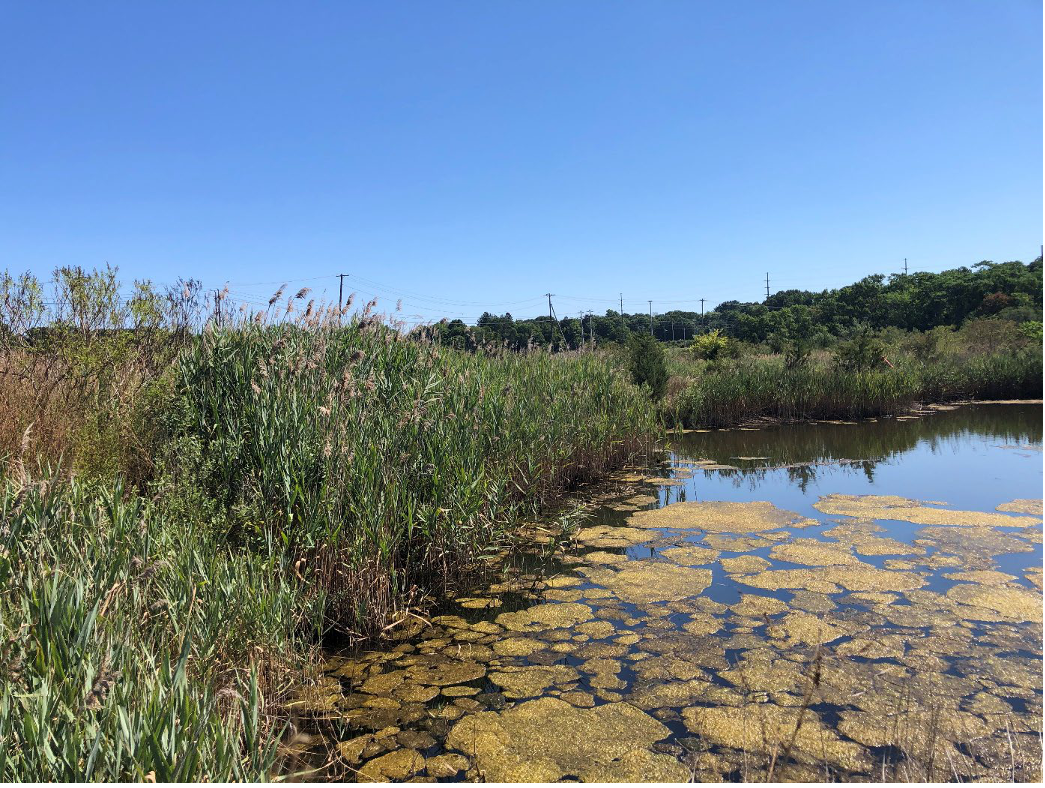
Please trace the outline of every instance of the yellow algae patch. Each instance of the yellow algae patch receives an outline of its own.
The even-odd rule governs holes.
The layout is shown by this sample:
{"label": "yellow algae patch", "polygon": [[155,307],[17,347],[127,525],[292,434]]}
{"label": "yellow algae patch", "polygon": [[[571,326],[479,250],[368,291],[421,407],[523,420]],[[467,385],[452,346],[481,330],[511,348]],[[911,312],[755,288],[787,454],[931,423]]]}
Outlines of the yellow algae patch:
{"label": "yellow algae patch", "polygon": [[432,699],[438,695],[440,691],[439,687],[434,686],[411,684],[403,684],[394,691],[395,697],[404,702],[418,702],[423,703]]}
{"label": "yellow algae patch", "polygon": [[812,566],[821,566],[850,565],[862,563],[846,548],[812,539],[800,539],[789,543],[778,545],[772,548],[770,555],[771,559]]}
{"label": "yellow algae patch", "polygon": [[786,638],[790,645],[803,644],[813,645],[829,643],[852,633],[848,628],[834,625],[825,621],[819,616],[809,613],[797,611],[789,613],[778,622],[768,627],[767,633],[773,638]]}
{"label": "yellow algae patch", "polygon": [[[794,741],[790,756],[803,763],[820,764],[826,762],[848,770],[858,771],[868,767],[868,759],[862,747],[852,742],[843,741],[828,727],[823,724],[816,713],[808,709],[784,708],[771,704],[754,704],[737,708],[693,707],[683,710],[683,718],[687,728],[712,743],[765,756],[781,751]],[[797,724],[801,714],[802,724]]]}
{"label": "yellow algae patch", "polygon": [[1038,518],[1023,516],[932,508],[914,500],[895,496],[831,494],[820,498],[813,507],[824,513],[882,520],[896,520],[925,525],[938,525],[1004,527],[1027,526],[1041,522]]}
{"label": "yellow algae patch", "polygon": [[720,563],[727,573],[750,573],[762,571],[770,566],[770,562],[763,558],[756,556],[749,556],[748,555],[722,559]]}
{"label": "yellow algae patch", "polygon": [[633,526],[647,528],[697,529],[713,533],[748,534],[788,527],[803,527],[816,524],[816,520],[809,520],[796,513],[777,508],[767,501],[740,503],[720,501],[702,502],[678,502],[659,509],[638,512],[630,516],[628,522]]}
{"label": "yellow algae patch", "polygon": [[905,651],[905,639],[899,635],[873,635],[867,634],[853,639],[836,647],[834,652],[839,656],[856,656],[869,659],[892,658],[897,659],[903,656]]}
{"label": "yellow algae patch", "polygon": [[458,662],[447,662],[435,665],[413,666],[407,670],[412,681],[421,684],[440,686],[465,683],[478,679],[486,674],[486,668],[478,663],[465,661]]}
{"label": "yellow algae patch", "polygon": [[1042,594],[1022,588],[973,584],[959,584],[948,590],[946,596],[953,601],[997,612],[1007,620],[1019,622],[1030,621],[1042,622]]}
{"label": "yellow algae patch", "polygon": [[647,477],[642,481],[659,486],[685,486],[685,480],[678,478],[652,477]]}
{"label": "yellow algae patch", "polygon": [[658,499],[655,495],[640,494],[629,498],[624,501],[624,503],[635,506],[644,506],[657,503]]}
{"label": "yellow algae patch", "polygon": [[628,702],[644,710],[651,710],[663,708],[679,708],[693,703],[707,701],[711,690],[715,688],[713,684],[706,680],[659,682],[640,686],[627,697]]}
{"label": "yellow algae patch", "polygon": [[986,527],[945,527],[931,526],[918,530],[919,543],[928,539],[941,550],[966,558],[973,553],[987,556],[1032,551],[1032,547],[1022,540]]}
{"label": "yellow algae patch", "polygon": [[720,630],[722,625],[721,621],[713,616],[708,614],[694,614],[691,619],[682,626],[683,630],[691,634],[699,636],[710,635]]}
{"label": "yellow algae patch", "polygon": [[449,697],[462,697],[474,695],[479,693],[479,688],[460,685],[455,685],[442,688],[442,694]]}
{"label": "yellow algae patch", "polygon": [[616,631],[615,627],[607,621],[591,621],[575,627],[578,631],[594,639],[603,639],[608,637]]}
{"label": "yellow algae patch", "polygon": [[408,676],[406,670],[400,670],[387,673],[382,673],[373,675],[363,682],[359,688],[362,692],[371,694],[380,695],[387,694],[404,682]]}
{"label": "yellow algae patch", "polygon": [[454,725],[447,738],[447,746],[473,756],[479,776],[489,782],[549,782],[572,778],[588,781],[647,780],[678,782],[688,780],[689,772],[671,756],[651,754],[648,749],[653,743],[670,735],[669,728],[628,703],[609,703],[590,709],[579,708],[559,699],[549,697],[522,703],[501,713],[484,712],[473,715]]}
{"label": "yellow algae patch", "polygon": [[722,552],[746,552],[757,549],[771,546],[777,542],[786,540],[790,536],[788,532],[770,532],[757,535],[747,535],[735,537],[721,534],[706,534],[702,542]]}
{"label": "yellow algae patch", "polygon": [[975,570],[971,571],[956,572],[944,574],[945,578],[961,581],[972,582],[988,585],[1005,585],[1017,579],[1015,576],[998,571],[990,570]]}
{"label": "yellow algae patch", "polygon": [[631,561],[618,571],[595,567],[590,567],[582,569],[591,581],[606,588],[617,598],[623,601],[637,604],[676,600],[700,594],[711,584],[711,570],[690,568],[657,561]]}
{"label": "yellow algae patch", "polygon": [[995,509],[1000,512],[1007,512],[1030,515],[1035,515],[1039,517],[1043,516],[1043,503],[1042,499],[1015,499],[1015,500],[1001,504]]}
{"label": "yellow algae patch", "polygon": [[708,548],[695,545],[686,545],[682,546],[669,548],[661,551],[662,555],[676,563],[684,565],[699,565],[711,563],[718,556],[718,552]]}
{"label": "yellow algae patch", "polygon": [[856,553],[866,556],[897,555],[920,555],[925,553],[924,549],[895,539],[884,537],[870,537],[853,541],[853,546]]}
{"label": "yellow algae patch", "polygon": [[768,590],[791,589],[803,589],[825,593],[835,593],[839,586],[850,591],[903,591],[920,588],[925,584],[924,578],[912,573],[878,569],[868,564],[860,563],[853,566],[839,566],[805,569],[770,570],[751,576],[735,576],[736,581],[745,585]]}
{"label": "yellow algae patch", "polygon": [[742,594],[740,602],[733,605],[730,609],[738,615],[749,617],[758,617],[775,615],[790,609],[787,604],[775,598],[751,594]]}
{"label": "yellow algae patch", "polygon": [[596,525],[579,529],[576,534],[576,539],[581,543],[588,546],[603,548],[626,547],[650,540],[650,534],[642,529],[617,526]]}
{"label": "yellow algae patch", "polygon": [[1041,591],[1043,588],[1043,573],[1041,567],[1035,567],[1028,570],[1025,574],[1026,579]]}
{"label": "yellow algae patch", "polygon": [[586,605],[574,601],[564,603],[551,603],[539,604],[521,611],[500,614],[496,619],[497,623],[509,630],[531,632],[572,626],[590,620],[592,616],[592,609]]}
{"label": "yellow algae patch", "polygon": [[583,581],[576,577],[564,575],[561,575],[547,579],[544,584],[546,588],[569,588],[581,584]]}
{"label": "yellow algae patch", "polygon": [[467,769],[469,765],[467,758],[458,754],[446,754],[432,757],[426,761],[426,773],[428,777],[438,779],[443,779],[455,776],[458,773]]}
{"label": "yellow algae patch", "polygon": [[594,551],[583,556],[586,562],[593,564],[613,565],[626,563],[628,560],[627,556],[615,553],[611,553],[603,551]]}
{"label": "yellow algae patch", "polygon": [[492,645],[493,651],[500,656],[527,656],[544,648],[546,644],[540,641],[529,638],[521,637],[511,637],[504,639],[495,641]]}
{"label": "yellow algae patch", "polygon": [[366,762],[359,770],[359,777],[365,782],[386,782],[402,780],[424,769],[425,765],[425,759],[420,753],[411,749],[399,749]]}
{"label": "yellow algae patch", "polygon": [[579,676],[575,669],[563,665],[512,667],[489,673],[489,678],[493,683],[501,687],[505,696],[509,698],[527,698],[537,696],[551,686],[575,681]]}

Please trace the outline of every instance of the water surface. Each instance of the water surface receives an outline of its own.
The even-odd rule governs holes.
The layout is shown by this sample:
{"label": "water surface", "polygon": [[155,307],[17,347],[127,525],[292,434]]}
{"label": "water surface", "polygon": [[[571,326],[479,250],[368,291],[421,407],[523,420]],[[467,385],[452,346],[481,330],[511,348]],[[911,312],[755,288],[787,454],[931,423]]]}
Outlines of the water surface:
{"label": "water surface", "polygon": [[876,780],[1036,779],[1041,753],[1042,412],[1040,406],[984,405],[935,412],[914,418],[689,433],[672,437],[668,458],[655,469],[634,469],[592,495],[588,511],[572,535],[562,536],[549,524],[489,582],[460,594],[429,620],[404,623],[384,650],[331,655],[326,681],[301,702],[325,733],[340,740],[335,771],[364,779],[611,780]]}

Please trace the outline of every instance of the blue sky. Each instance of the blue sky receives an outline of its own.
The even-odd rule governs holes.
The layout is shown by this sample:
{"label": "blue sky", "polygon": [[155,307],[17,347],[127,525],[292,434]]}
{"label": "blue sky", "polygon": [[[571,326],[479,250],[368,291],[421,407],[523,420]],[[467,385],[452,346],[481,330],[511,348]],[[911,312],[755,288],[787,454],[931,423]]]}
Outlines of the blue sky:
{"label": "blue sky", "polygon": [[125,279],[193,277],[258,298],[288,279],[337,296],[336,272],[353,274],[353,288],[390,306],[402,296],[406,315],[474,318],[487,307],[524,316],[543,312],[550,289],[559,315],[611,308],[622,291],[628,311],[699,307],[693,298],[760,300],[768,270],[772,289],[834,287],[874,272],[944,269],[981,260],[1033,259],[1042,238],[1042,8],[1034,0],[906,2],[534,2],[8,2],[0,4],[0,255],[5,268],[47,276],[56,265],[118,265]]}

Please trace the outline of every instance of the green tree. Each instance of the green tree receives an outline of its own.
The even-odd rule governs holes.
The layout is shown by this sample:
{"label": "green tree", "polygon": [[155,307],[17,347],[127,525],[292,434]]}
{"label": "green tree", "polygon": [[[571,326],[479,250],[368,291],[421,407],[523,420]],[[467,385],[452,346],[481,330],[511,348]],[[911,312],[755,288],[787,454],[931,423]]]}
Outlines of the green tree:
{"label": "green tree", "polygon": [[650,394],[653,399],[658,400],[663,397],[667,386],[668,375],[663,348],[650,334],[634,334],[628,339],[629,366],[632,377],[636,385],[647,385],[650,390]]}

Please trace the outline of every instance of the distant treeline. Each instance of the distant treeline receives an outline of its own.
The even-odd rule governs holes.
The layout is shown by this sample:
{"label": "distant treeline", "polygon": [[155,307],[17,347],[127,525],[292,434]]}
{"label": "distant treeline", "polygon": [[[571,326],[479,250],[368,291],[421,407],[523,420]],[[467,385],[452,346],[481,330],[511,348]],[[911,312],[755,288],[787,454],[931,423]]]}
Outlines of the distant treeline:
{"label": "distant treeline", "polygon": [[[786,290],[773,294],[762,303],[727,301],[701,316],[700,312],[675,310],[653,315],[652,334],[662,342],[685,340],[716,329],[734,339],[754,343],[765,342],[785,324],[803,323],[815,326],[825,340],[847,336],[858,330],[892,328],[924,331],[939,326],[959,326],[968,318],[997,317],[1021,322],[1042,320],[1042,258],[1026,264],[1019,261],[996,263],[987,261],[942,272],[868,276],[849,286],[822,291]],[[473,327],[457,319],[433,327],[441,342],[469,349],[489,342],[519,350],[533,344],[579,347],[582,342],[620,343],[633,333],[651,332],[650,314],[607,310],[604,315],[554,320],[549,317],[515,320],[509,312],[500,316],[485,312]]]}

